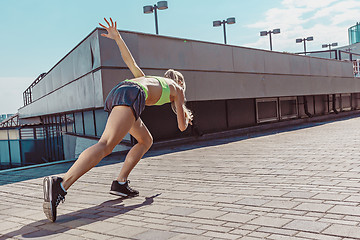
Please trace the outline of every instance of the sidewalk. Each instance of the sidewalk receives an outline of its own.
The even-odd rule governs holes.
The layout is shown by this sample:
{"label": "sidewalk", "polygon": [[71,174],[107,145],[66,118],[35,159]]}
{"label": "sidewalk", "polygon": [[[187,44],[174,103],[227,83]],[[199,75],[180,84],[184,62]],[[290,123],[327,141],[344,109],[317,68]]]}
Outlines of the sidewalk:
{"label": "sidewalk", "polygon": [[264,134],[248,138],[242,137],[211,141],[163,150],[155,150],[146,155],[130,176],[131,186],[140,191],[140,196],[132,199],[120,199],[108,193],[112,181],[119,171],[123,160],[122,156],[114,155],[107,158],[73,185],[66,197],[66,202],[58,206],[58,220],[54,223],[49,223],[42,211],[42,176],[57,174],[61,176],[72,164],[68,163],[0,174],[0,239],[155,239],[286,239],[319,239],[323,240],[342,239],[360,239],[360,118],[351,118],[343,120],[303,127],[294,128],[288,131]]}

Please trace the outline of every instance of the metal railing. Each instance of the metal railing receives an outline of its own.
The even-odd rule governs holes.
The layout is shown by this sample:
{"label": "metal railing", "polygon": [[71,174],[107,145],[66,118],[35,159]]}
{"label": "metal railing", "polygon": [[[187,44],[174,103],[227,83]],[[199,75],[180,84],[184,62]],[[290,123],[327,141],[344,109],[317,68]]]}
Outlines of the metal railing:
{"label": "metal railing", "polygon": [[24,106],[28,105],[28,104],[32,103],[33,100],[32,95],[32,90],[36,84],[37,84],[44,78],[47,73],[44,73],[40,74],[28,88],[23,92],[23,96]]}
{"label": "metal railing", "polygon": [[[351,61],[353,64],[353,68],[354,76],[358,78],[360,78],[360,54],[354,53],[348,51],[338,50],[326,50],[322,51],[318,51],[304,52],[297,53],[295,54],[301,55],[312,54],[309,56],[324,58],[328,59],[332,59],[346,61]],[[325,56],[328,55],[325,53],[329,53],[329,57]]]}
{"label": "metal railing", "polygon": [[359,59],[360,59],[360,54],[354,53],[348,51],[338,50],[339,54],[338,53],[339,57],[339,60],[344,60],[355,61]]}
{"label": "metal railing", "polygon": [[0,122],[0,128],[13,127],[18,127],[19,125],[19,119],[18,114],[16,114],[12,116],[11,117],[4,120],[5,121]]}
{"label": "metal railing", "polygon": [[337,59],[338,61],[338,57],[339,55],[338,50],[323,50],[319,51],[315,51],[305,52],[299,52],[294,54],[301,55],[305,55],[315,57],[330,59]]}
{"label": "metal railing", "polygon": [[356,77],[360,78],[360,59],[356,59],[358,60],[353,61],[353,65],[354,73],[355,77]]}

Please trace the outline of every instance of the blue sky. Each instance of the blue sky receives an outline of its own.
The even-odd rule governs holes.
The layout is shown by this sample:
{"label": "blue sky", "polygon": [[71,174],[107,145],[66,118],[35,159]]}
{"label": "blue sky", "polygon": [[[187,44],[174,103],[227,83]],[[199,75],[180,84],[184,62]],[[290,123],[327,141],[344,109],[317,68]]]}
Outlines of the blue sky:
{"label": "blue sky", "polygon": [[[155,4],[157,1],[143,0],[124,1],[120,0],[97,1],[89,0],[0,0],[0,19],[2,24],[0,42],[0,81],[2,86],[0,90],[0,113],[16,112],[22,104],[22,93],[40,73],[46,72],[52,67],[96,27],[103,17],[112,17],[118,21],[118,29],[149,33],[155,33],[154,20],[153,14],[143,14],[142,6]],[[338,42],[340,46],[348,44],[347,29],[360,20],[360,0],[255,0],[251,1],[239,0],[224,0],[220,1],[208,0],[168,0],[169,9],[158,12],[160,34],[169,36],[213,42],[223,43],[223,35],[222,28],[212,28],[212,20],[221,20],[231,17],[236,17],[236,24],[227,26],[227,39],[229,44],[265,49],[269,49],[269,38],[259,36],[259,31],[281,28],[281,34],[275,35],[273,39],[273,50],[278,51],[297,52],[302,51],[302,45],[294,43],[296,38],[314,36],[314,41],[308,44],[308,50],[321,50],[321,45],[327,43]]]}

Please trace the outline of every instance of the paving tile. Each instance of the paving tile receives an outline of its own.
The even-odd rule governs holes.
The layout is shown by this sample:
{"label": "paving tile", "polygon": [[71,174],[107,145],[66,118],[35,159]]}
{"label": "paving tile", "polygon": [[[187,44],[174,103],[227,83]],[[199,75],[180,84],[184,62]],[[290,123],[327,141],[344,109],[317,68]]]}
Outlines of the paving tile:
{"label": "paving tile", "polygon": [[323,233],[336,236],[345,237],[349,237],[359,239],[360,237],[360,227],[356,226],[352,226],[336,224],[335,223],[321,233]]}
{"label": "paving tile", "polygon": [[174,226],[168,225],[158,224],[148,223],[142,226],[143,227],[149,229],[161,230],[168,231],[169,231],[174,228]]}
{"label": "paving tile", "polygon": [[80,226],[79,229],[83,230],[94,231],[92,232],[103,233],[107,233],[111,231],[119,228],[119,225],[117,224],[106,222],[99,221],[97,222],[96,222],[85,225]]}
{"label": "paving tile", "polygon": [[255,237],[259,238],[264,239],[269,236],[271,235],[267,233],[257,232],[253,232],[251,233],[250,233],[246,236],[249,237]]}
{"label": "paving tile", "polygon": [[272,233],[280,235],[291,236],[295,235],[298,231],[285,229],[283,228],[266,227],[260,227],[255,231],[269,233],[271,234]]}
{"label": "paving tile", "polygon": [[339,205],[335,206],[327,212],[331,213],[347,215],[351,215],[360,216],[360,207],[348,206],[342,206]]}
{"label": "paving tile", "polygon": [[102,240],[113,239],[114,237],[112,236],[101,234],[90,232],[88,232],[84,234],[81,236],[87,239]]}
{"label": "paving tile", "polygon": [[322,240],[341,240],[342,238],[340,237],[332,236],[321,234],[317,234],[306,232],[300,232],[295,236],[300,237],[302,237],[311,239]]}
{"label": "paving tile", "polygon": [[255,218],[257,216],[251,216],[246,214],[234,213],[230,213],[226,214],[217,218],[217,220],[221,220],[233,222],[245,223]]}
{"label": "paving tile", "polygon": [[326,211],[333,207],[333,205],[324,204],[310,203],[309,203],[302,203],[296,207],[294,208],[297,210],[311,211],[316,212],[328,212]]}
{"label": "paving tile", "polygon": [[212,237],[216,239],[237,239],[241,236],[227,233],[222,233],[210,231],[207,232],[203,234],[205,236]]}
{"label": "paving tile", "polygon": [[238,204],[254,206],[261,206],[270,201],[268,200],[267,200],[256,198],[244,198],[234,203]]}
{"label": "paving tile", "polygon": [[308,238],[297,237],[289,236],[279,235],[275,234],[271,234],[271,235],[267,237],[267,239],[276,240],[306,240],[304,239],[308,240]]}
{"label": "paving tile", "polygon": [[260,226],[277,227],[281,227],[288,223],[292,221],[291,219],[274,218],[270,217],[261,216],[259,217],[254,219],[249,222],[249,224],[260,225]]}
{"label": "paving tile", "polygon": [[156,230],[149,230],[147,231],[142,233],[135,236],[133,236],[133,238],[141,240],[162,240],[169,239],[172,237],[176,236],[177,234],[172,232]]}
{"label": "paving tile", "polygon": [[290,229],[294,230],[312,232],[319,233],[321,232],[331,224],[312,221],[296,220],[293,221],[289,223],[284,226],[285,229]]}
{"label": "paving tile", "polygon": [[218,211],[206,210],[199,210],[199,211],[192,213],[188,216],[199,218],[202,218],[213,219],[226,214],[227,212]]}
{"label": "paving tile", "polygon": [[134,236],[144,232],[149,229],[143,228],[142,228],[131,226],[123,226],[119,224],[116,229],[112,229],[112,230],[106,232],[106,234],[112,235],[114,236],[125,237],[130,238]]}
{"label": "paving tile", "polygon": [[195,240],[193,239],[200,240],[210,240],[213,238],[209,237],[201,236],[197,235],[185,234],[179,234],[175,236],[170,238],[169,240]]}
{"label": "paving tile", "polygon": [[300,198],[307,199],[312,197],[316,195],[316,193],[309,192],[305,191],[290,191],[290,192],[283,195],[283,197],[296,198]]}
{"label": "paving tile", "polygon": [[301,204],[299,202],[285,201],[274,200],[269,202],[268,202],[263,205],[265,207],[276,208],[280,208],[291,209]]}
{"label": "paving tile", "polygon": [[167,214],[177,215],[184,216],[188,216],[195,212],[199,210],[199,209],[190,208],[180,207],[175,207],[170,209],[165,212]]}
{"label": "paving tile", "polygon": [[349,196],[350,195],[336,194],[335,194],[322,193],[318,194],[312,197],[314,199],[331,200],[341,201],[348,198]]}
{"label": "paving tile", "polygon": [[219,226],[207,225],[203,224],[205,225],[201,225],[196,228],[198,229],[207,230],[211,231],[222,232],[226,233],[229,232],[235,228],[229,227]]}
{"label": "paving tile", "polygon": [[173,227],[175,228],[171,228],[171,230],[172,232],[185,233],[196,235],[201,235],[207,231],[203,229],[186,228],[180,227]]}

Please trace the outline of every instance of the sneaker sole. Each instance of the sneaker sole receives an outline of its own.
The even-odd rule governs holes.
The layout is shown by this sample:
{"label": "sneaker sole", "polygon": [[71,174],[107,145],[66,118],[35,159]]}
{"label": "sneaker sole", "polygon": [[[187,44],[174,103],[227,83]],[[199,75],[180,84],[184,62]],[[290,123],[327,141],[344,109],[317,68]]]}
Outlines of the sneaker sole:
{"label": "sneaker sole", "polygon": [[129,195],[115,191],[110,191],[109,193],[113,195],[125,197],[126,197]]}
{"label": "sneaker sole", "polygon": [[56,218],[56,214],[54,217],[52,206],[51,204],[52,196],[52,178],[50,177],[45,177],[43,181],[44,200],[43,207],[43,211],[48,219],[53,222],[55,222]]}

